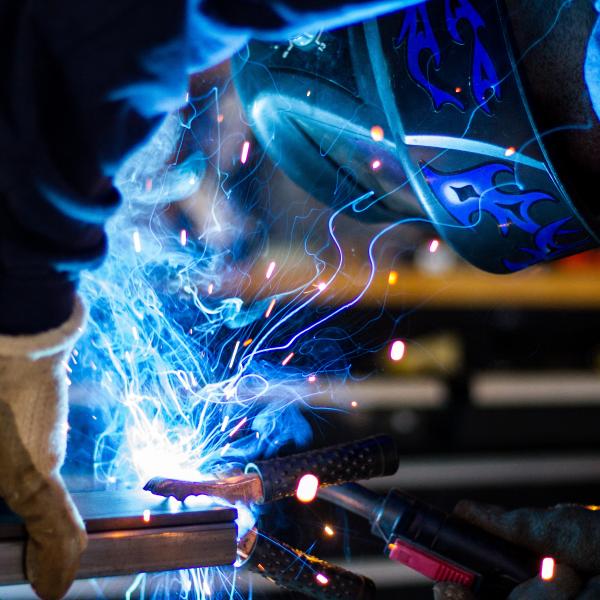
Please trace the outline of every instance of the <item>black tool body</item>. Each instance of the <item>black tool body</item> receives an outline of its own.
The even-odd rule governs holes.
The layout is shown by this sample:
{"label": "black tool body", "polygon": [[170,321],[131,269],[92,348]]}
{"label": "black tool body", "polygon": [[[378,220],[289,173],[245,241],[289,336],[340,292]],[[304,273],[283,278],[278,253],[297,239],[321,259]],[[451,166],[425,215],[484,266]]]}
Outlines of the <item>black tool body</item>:
{"label": "black tool body", "polygon": [[454,581],[472,589],[478,596],[487,600],[504,600],[517,585],[539,574],[541,558],[530,552],[495,536],[463,520],[399,491],[392,490],[385,498],[357,484],[348,484],[321,490],[318,496],[368,519],[371,524],[373,533],[382,538],[389,544],[391,558],[416,570],[436,581]]}
{"label": "black tool body", "polygon": [[291,591],[303,594],[317,600],[374,600],[376,595],[375,585],[369,578],[349,571],[298,550],[282,542],[260,535],[247,565],[249,569],[273,581],[279,586]]}
{"label": "black tool body", "polygon": [[262,479],[264,496],[263,503],[294,495],[298,482],[303,475],[311,474],[317,477],[321,486],[336,485],[347,482],[395,474],[399,464],[399,456],[394,440],[387,435],[379,435],[354,442],[257,462],[247,465],[245,473],[258,473]]}

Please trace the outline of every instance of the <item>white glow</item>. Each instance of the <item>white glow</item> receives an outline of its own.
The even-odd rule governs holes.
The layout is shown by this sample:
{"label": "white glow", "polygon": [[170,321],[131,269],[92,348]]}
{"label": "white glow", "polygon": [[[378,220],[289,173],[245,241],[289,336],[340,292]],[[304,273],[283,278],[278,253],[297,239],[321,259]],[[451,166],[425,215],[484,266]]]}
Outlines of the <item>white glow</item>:
{"label": "white glow", "polygon": [[548,581],[554,579],[555,561],[552,557],[546,557],[542,560],[540,576],[543,580]]}
{"label": "white glow", "polygon": [[240,341],[238,340],[235,345],[230,361],[229,366],[230,369],[232,369],[234,364],[235,359],[240,345]]}
{"label": "white glow", "polygon": [[319,480],[314,474],[305,474],[299,480],[296,491],[296,496],[298,500],[304,503],[311,503],[316,497],[319,485]]}
{"label": "white glow", "polygon": [[276,267],[276,264],[273,260],[269,265],[267,270],[266,273],[266,279],[270,279],[274,272]]}
{"label": "white glow", "polygon": [[133,240],[134,248],[136,253],[141,253],[142,248],[141,245],[141,240],[139,231],[135,230],[133,234]]}
{"label": "white glow", "polygon": [[241,159],[241,163],[244,164],[246,163],[248,158],[250,147],[250,143],[249,141],[245,141],[242,148]]}
{"label": "white glow", "polygon": [[391,345],[390,352],[390,359],[396,362],[400,361],[404,357],[406,348],[405,344],[402,340],[397,340]]}

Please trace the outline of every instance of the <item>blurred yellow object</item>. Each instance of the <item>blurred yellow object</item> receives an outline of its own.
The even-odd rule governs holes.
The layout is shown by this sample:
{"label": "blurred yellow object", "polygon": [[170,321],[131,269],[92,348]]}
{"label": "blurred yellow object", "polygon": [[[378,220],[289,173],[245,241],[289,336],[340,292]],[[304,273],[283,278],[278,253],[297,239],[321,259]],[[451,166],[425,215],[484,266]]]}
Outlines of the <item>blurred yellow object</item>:
{"label": "blurred yellow object", "polygon": [[452,332],[442,332],[442,333],[407,341],[405,353],[401,361],[397,362],[390,360],[388,347],[381,352],[385,363],[386,371],[393,373],[411,375],[429,373],[452,375],[458,373],[462,368],[464,360],[462,343],[460,337]]}

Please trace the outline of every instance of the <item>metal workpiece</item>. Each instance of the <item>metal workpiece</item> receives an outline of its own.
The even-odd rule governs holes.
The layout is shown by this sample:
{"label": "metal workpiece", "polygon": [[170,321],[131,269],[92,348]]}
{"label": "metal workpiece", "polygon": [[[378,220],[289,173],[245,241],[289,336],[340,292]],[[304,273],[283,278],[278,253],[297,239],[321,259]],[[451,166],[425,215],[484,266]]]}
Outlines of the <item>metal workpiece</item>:
{"label": "metal workpiece", "polygon": [[[133,490],[121,492],[92,492],[72,495],[84,520],[89,537],[88,545],[82,556],[77,579],[132,574],[142,572],[157,572],[189,568],[232,565],[236,559],[237,515],[236,509],[197,502],[185,504],[170,502],[140,491]],[[0,515],[0,586],[26,582],[24,571],[24,556],[26,533],[22,523],[15,515],[6,511]]]}

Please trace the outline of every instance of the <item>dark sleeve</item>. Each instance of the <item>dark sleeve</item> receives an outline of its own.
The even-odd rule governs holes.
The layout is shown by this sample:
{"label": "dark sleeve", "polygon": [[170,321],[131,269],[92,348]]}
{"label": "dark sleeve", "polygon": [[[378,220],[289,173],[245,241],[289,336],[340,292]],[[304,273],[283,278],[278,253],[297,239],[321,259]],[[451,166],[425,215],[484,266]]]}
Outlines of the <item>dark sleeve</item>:
{"label": "dark sleeve", "polygon": [[281,37],[304,28],[340,25],[405,5],[413,0],[389,0],[384,2],[319,0],[200,0],[0,0],[0,76],[3,80],[0,95],[0,333],[35,333],[57,326],[70,315],[79,272],[100,263],[106,252],[105,222],[118,208],[121,200],[112,180],[123,160],[155,131],[167,113],[183,105],[189,72],[212,66],[239,48],[253,34],[265,37]]}
{"label": "dark sleeve", "polygon": [[34,333],[57,326],[70,315],[79,271],[99,265],[106,252],[105,221],[119,208],[120,197],[111,180],[122,161],[154,132],[166,113],[183,104],[187,85],[186,54],[187,22],[185,1],[80,0],[0,0],[0,34],[4,50],[0,57],[0,74],[3,78],[0,101],[0,333]]}

